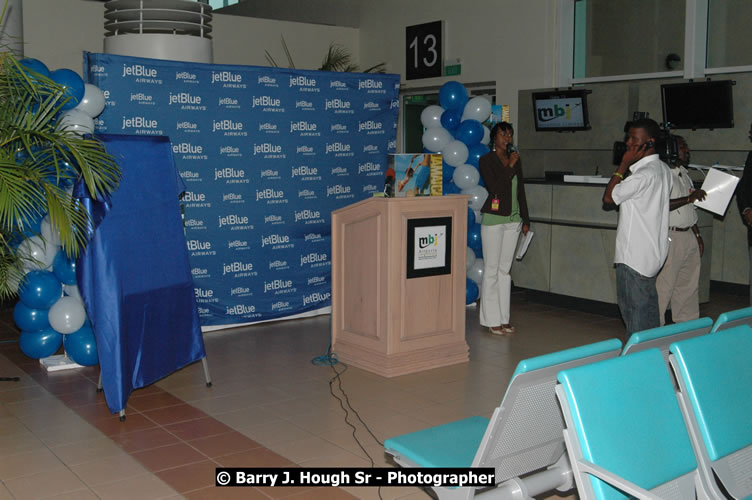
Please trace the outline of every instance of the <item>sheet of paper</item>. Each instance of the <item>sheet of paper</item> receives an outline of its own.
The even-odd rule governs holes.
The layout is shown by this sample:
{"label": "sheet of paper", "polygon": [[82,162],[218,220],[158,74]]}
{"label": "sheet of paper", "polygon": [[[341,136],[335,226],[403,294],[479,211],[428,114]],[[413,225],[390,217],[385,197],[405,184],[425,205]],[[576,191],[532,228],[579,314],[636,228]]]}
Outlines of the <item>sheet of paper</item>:
{"label": "sheet of paper", "polygon": [[706,176],[702,186],[707,195],[704,201],[695,201],[693,205],[719,215],[724,215],[738,183],[740,179],[734,175],[711,168]]}
{"label": "sheet of paper", "polygon": [[518,248],[516,254],[516,259],[521,260],[524,256],[527,251],[534,234],[530,229],[527,234],[523,236],[518,244]]}

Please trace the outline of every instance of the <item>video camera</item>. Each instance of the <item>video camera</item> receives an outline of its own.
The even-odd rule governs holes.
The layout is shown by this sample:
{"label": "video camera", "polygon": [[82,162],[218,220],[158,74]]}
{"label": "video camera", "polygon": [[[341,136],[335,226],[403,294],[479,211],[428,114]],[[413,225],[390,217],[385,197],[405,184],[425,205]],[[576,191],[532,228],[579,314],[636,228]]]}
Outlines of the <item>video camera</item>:
{"label": "video camera", "polygon": [[[662,125],[661,134],[656,140],[654,144],[655,149],[661,160],[671,165],[675,164],[678,160],[679,156],[679,145],[676,136],[670,134],[671,123],[666,123]],[[616,141],[613,146],[612,155],[612,160],[614,165],[619,165],[627,149],[626,141]],[[631,126],[632,122],[627,121],[624,127],[624,133],[626,134]]]}

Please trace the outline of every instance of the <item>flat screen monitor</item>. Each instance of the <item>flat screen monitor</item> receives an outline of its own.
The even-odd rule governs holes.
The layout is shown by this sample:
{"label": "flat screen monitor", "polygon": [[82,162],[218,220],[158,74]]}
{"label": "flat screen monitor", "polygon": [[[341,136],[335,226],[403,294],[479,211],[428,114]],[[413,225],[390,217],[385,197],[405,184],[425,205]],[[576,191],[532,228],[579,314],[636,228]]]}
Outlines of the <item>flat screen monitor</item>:
{"label": "flat screen monitor", "polygon": [[734,82],[730,79],[722,81],[707,81],[672,84],[665,84],[661,86],[663,116],[664,122],[670,123],[671,129],[699,129],[734,128],[733,111],[733,97],[732,90]]}
{"label": "flat screen monitor", "polygon": [[590,129],[587,104],[587,95],[590,91],[583,89],[571,90],[536,92],[532,94],[535,123],[536,131],[565,131],[586,130]]}

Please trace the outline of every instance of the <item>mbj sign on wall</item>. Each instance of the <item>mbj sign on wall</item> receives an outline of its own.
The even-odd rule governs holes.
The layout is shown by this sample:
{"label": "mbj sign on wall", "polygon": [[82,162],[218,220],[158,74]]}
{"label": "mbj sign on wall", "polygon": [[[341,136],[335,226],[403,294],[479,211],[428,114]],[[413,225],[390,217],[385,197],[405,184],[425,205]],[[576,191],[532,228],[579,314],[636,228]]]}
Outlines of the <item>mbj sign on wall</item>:
{"label": "mbj sign on wall", "polygon": [[408,26],[406,30],[406,80],[436,77],[441,77],[443,68],[443,20],[418,25]]}

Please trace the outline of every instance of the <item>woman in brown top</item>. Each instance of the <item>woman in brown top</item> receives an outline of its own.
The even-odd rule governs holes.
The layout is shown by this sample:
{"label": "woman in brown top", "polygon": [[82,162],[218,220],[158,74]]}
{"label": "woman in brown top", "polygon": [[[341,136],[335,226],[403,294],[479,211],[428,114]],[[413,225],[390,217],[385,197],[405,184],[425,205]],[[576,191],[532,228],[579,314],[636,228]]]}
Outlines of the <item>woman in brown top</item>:
{"label": "woman in brown top", "polygon": [[489,195],[482,208],[481,233],[484,264],[481,292],[480,324],[488,327],[491,333],[499,335],[511,335],[515,329],[510,323],[511,266],[520,231],[527,235],[530,225],[524,187],[524,181],[519,154],[513,144],[514,131],[512,125],[506,122],[500,122],[494,126],[491,132],[492,150],[479,159],[479,169]]}

